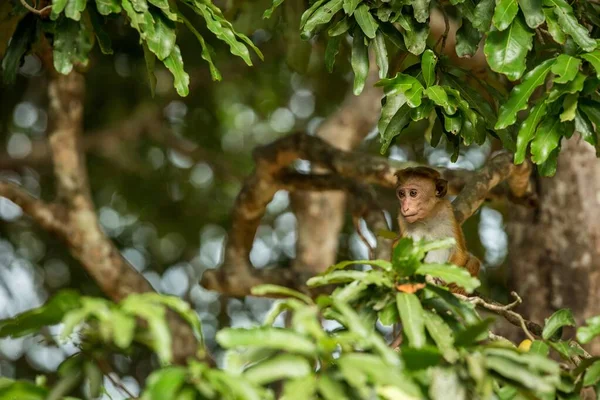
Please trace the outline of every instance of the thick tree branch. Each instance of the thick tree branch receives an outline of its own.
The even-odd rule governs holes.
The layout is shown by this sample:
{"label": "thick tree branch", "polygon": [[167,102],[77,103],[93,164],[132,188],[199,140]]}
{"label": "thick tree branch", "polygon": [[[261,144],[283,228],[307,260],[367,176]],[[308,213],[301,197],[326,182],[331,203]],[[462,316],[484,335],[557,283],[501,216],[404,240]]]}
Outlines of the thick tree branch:
{"label": "thick tree branch", "polygon": [[[201,282],[204,287],[235,296],[249,295],[251,287],[259,283],[275,283],[305,290],[304,280],[315,271],[309,271],[272,268],[256,270],[250,265],[249,256],[257,229],[269,203],[278,190],[323,192],[335,190],[350,194],[353,201],[353,216],[364,217],[375,232],[388,228],[373,194],[366,183],[393,188],[396,182],[395,173],[399,170],[415,163],[394,163],[384,158],[361,153],[346,152],[333,147],[320,138],[300,133],[296,133],[280,139],[270,144],[256,148],[254,155],[256,166],[254,173],[246,180],[236,200],[233,211],[232,223],[225,252],[224,264],[220,270],[206,270]],[[527,196],[530,188],[528,184],[529,166],[513,166],[511,156],[505,153],[499,153],[478,173],[463,171],[444,171],[450,179],[455,175],[459,183],[449,182],[457,191],[464,185],[464,189],[456,200],[461,222],[468,218],[479,206],[486,197],[489,191],[505,179],[511,180],[515,196]],[[296,160],[307,160],[324,173],[307,175],[291,171],[290,167]],[[388,244],[383,240],[378,240],[377,257],[389,257]]]}

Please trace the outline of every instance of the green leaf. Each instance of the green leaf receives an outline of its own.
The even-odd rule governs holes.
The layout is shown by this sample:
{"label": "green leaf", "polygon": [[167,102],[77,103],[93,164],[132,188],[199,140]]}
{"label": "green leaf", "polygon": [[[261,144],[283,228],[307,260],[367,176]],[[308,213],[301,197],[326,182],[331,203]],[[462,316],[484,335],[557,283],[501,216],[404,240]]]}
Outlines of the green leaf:
{"label": "green leaf", "polygon": [[317,382],[318,390],[324,400],[349,400],[345,392],[343,384],[337,379],[330,376],[330,374],[320,374]]}
{"label": "green leaf", "polygon": [[600,382],[600,361],[596,361],[585,371],[585,375],[583,383],[584,387],[595,385],[599,382]]}
{"label": "green leaf", "polygon": [[259,385],[265,385],[279,380],[286,379],[302,378],[310,374],[312,369],[309,363],[304,357],[288,354],[282,354],[260,363],[252,367],[245,371],[244,376],[249,382]]}
{"label": "green leaf", "polygon": [[80,296],[76,291],[70,290],[62,290],[54,296],[44,305],[17,315],[9,319],[0,320],[0,337],[11,337],[16,338],[40,331],[45,326],[55,325],[60,323],[66,313],[80,306]]}
{"label": "green leaf", "polygon": [[339,21],[328,30],[328,35],[331,37],[338,36],[343,34],[347,32],[352,26],[353,25],[351,21],[348,17],[345,17]]}
{"label": "green leaf", "polygon": [[547,108],[547,104],[543,98],[542,101],[539,102],[532,108],[527,117],[522,123],[517,136],[517,150],[514,157],[515,164],[520,164],[524,161],[526,152],[530,141],[534,138],[538,125],[542,119],[546,114]]}
{"label": "green leaf", "polygon": [[149,83],[152,96],[154,98],[157,79],[155,73],[154,74],[155,68],[156,56],[149,50],[145,41],[142,46],[144,53],[146,68],[148,75]]}
{"label": "green leaf", "polygon": [[493,16],[496,4],[494,0],[481,0],[475,7],[473,14],[472,19],[469,19],[474,27],[481,33],[487,33],[490,29]]}
{"label": "green leaf", "polygon": [[411,108],[415,108],[420,106],[422,102],[422,97],[424,89],[420,82],[416,81],[410,89],[405,92],[407,103]]}
{"label": "green leaf", "polygon": [[326,3],[314,11],[306,21],[305,24],[301,24],[301,28],[302,30],[301,35],[304,39],[308,39],[313,35],[313,31],[320,25],[329,23],[335,14],[342,9],[343,4],[343,0],[331,0]]}
{"label": "green leaf", "polygon": [[411,4],[413,8],[414,12],[414,16],[417,22],[421,23],[425,23],[428,21],[430,13],[429,11],[430,5],[430,0],[411,0]]}
{"label": "green leaf", "polygon": [[432,50],[428,49],[423,54],[421,58],[421,66],[423,77],[425,81],[426,87],[432,86],[435,82],[435,70],[437,62],[437,57]]}
{"label": "green leaf", "polygon": [[383,79],[387,76],[388,71],[389,67],[388,58],[387,48],[385,42],[384,34],[380,31],[378,31],[375,38],[372,42],[375,49],[376,61],[379,68],[379,77]]}
{"label": "green leaf", "polygon": [[15,399],[22,400],[46,400],[48,395],[48,391],[44,388],[35,385],[35,384],[24,381],[17,381],[7,386],[0,388],[0,399],[4,399],[11,400]]}
{"label": "green leaf", "polygon": [[551,152],[547,160],[543,163],[538,165],[537,169],[540,176],[547,177],[553,176],[556,172],[557,168],[558,155],[560,146]]}
{"label": "green leaf", "polygon": [[[462,114],[458,112],[451,116],[443,114],[444,118],[444,130],[455,135],[460,133],[463,122]],[[470,124],[472,124],[468,121],[465,121]]]}
{"label": "green leaf", "polygon": [[146,25],[144,31],[148,47],[161,61],[168,57],[172,53],[175,46],[176,36],[174,23],[162,15],[162,13],[156,12],[150,12],[149,14],[154,22],[151,29],[149,29],[150,25]]}
{"label": "green leaf", "polygon": [[437,105],[444,108],[445,112],[450,115],[454,114],[456,111],[456,106],[450,103],[446,92],[443,87],[437,85],[433,85],[424,90],[424,94],[429,98]]}
{"label": "green leaf", "polygon": [[290,379],[285,381],[283,388],[283,392],[282,399],[291,400],[307,400],[316,398],[315,394],[317,389],[316,384],[317,386],[316,376],[309,374],[301,378]]}
{"label": "green leaf", "polygon": [[65,10],[65,14],[67,17],[76,21],[79,21],[81,17],[81,13],[85,10],[86,6],[86,0],[68,0],[66,6]]}
{"label": "green leaf", "polygon": [[264,296],[273,294],[276,295],[280,295],[288,297],[293,297],[298,299],[308,304],[314,304],[313,300],[308,296],[300,292],[283,286],[272,284],[264,284],[253,287],[251,290],[252,295],[259,296]]}
{"label": "green leaf", "polygon": [[334,271],[324,275],[320,275],[312,277],[306,282],[309,287],[322,286],[331,284],[352,282],[353,281],[366,279],[368,272],[361,271],[347,270],[342,271]]}
{"label": "green leaf", "polygon": [[433,339],[435,343],[442,353],[445,360],[453,364],[459,357],[458,351],[454,347],[454,334],[450,327],[449,327],[439,315],[425,309],[424,314],[424,323],[429,334]]}
{"label": "green leaf", "polygon": [[411,29],[406,31],[404,34],[404,41],[405,45],[409,52],[415,55],[420,55],[425,50],[426,46],[426,41],[429,35],[429,24],[421,24],[416,22],[411,19],[407,18],[407,20]]}
{"label": "green leaf", "polygon": [[145,394],[148,396],[143,399],[151,400],[174,399],[176,394],[178,393],[185,382],[187,374],[186,368],[171,366],[154,371],[147,379],[147,385],[145,389]]}
{"label": "green leaf", "polygon": [[579,68],[581,64],[581,60],[566,54],[562,54],[557,57],[556,61],[552,67],[551,72],[559,77],[554,78],[554,82],[559,83],[566,83],[573,80],[576,76],[579,71]]}
{"label": "green leaf", "polygon": [[497,3],[494,14],[492,19],[494,24],[498,30],[502,31],[506,29],[510,26],[518,12],[519,6],[516,0],[499,0]]}
{"label": "green leaf", "polygon": [[590,53],[582,54],[581,57],[587,61],[593,66],[596,71],[596,73],[599,80],[600,78],[600,50],[598,50]]}
{"label": "green leaf", "polygon": [[378,317],[383,325],[392,325],[398,322],[399,318],[398,309],[395,302],[391,302],[384,307],[378,314]]}
{"label": "green leaf", "polygon": [[424,313],[422,306],[419,299],[415,294],[405,293],[397,293],[396,297],[396,301],[402,324],[403,330],[409,342],[409,346],[417,348],[423,347],[426,343]]}
{"label": "green leaf", "polygon": [[5,83],[10,84],[15,82],[17,74],[21,61],[35,39],[38,21],[35,15],[30,13],[19,22],[7,48],[5,55],[2,61],[3,79]]}
{"label": "green leaf", "polygon": [[148,7],[147,0],[130,0],[134,10],[137,12],[144,14],[148,11]]}
{"label": "green leaf", "polygon": [[477,51],[479,44],[481,40],[482,36],[481,32],[474,28],[471,22],[467,19],[463,19],[461,27],[457,30],[456,37],[456,47],[455,45],[456,52],[459,57],[470,57],[474,55]]}
{"label": "green leaf", "polygon": [[597,45],[596,41],[590,37],[588,30],[584,26],[580,24],[573,12],[572,7],[564,0],[543,0],[545,6],[552,7],[557,18],[559,24],[563,31],[572,37],[575,42],[586,52],[590,52],[596,49]]}
{"label": "green leaf", "polygon": [[392,267],[390,261],[384,260],[346,260],[348,261],[343,261],[332,266],[331,266],[324,272],[321,274],[324,275],[333,272],[333,271],[346,268],[347,266],[361,264],[369,265],[377,267],[387,271],[391,271]]}
{"label": "green leaf", "polygon": [[526,108],[529,98],[533,93],[536,88],[543,84],[546,77],[555,61],[555,59],[551,59],[543,62],[526,74],[520,84],[513,88],[507,101],[501,105],[498,120],[495,125],[494,129],[503,129],[515,123],[517,112]]}
{"label": "green leaf", "polygon": [[522,12],[523,12],[527,24],[530,28],[534,29],[538,27],[545,21],[545,17],[542,8],[542,0],[518,0],[519,4]]}
{"label": "green leaf", "polygon": [[566,36],[559,24],[558,19],[552,8],[544,8],[543,10],[548,29],[548,30],[554,41],[560,44],[564,44],[566,40]]}
{"label": "green leaf", "polygon": [[131,344],[134,338],[135,331],[136,327],[136,322],[134,318],[120,311],[116,310],[112,314],[113,324],[112,326],[114,331],[113,338],[116,345],[122,349],[127,349]]}
{"label": "green leaf", "polygon": [[564,98],[563,105],[563,111],[560,115],[560,122],[572,121],[575,119],[579,97],[578,94],[569,94]]}
{"label": "green leaf", "polygon": [[366,36],[371,39],[375,38],[378,26],[378,25],[374,18],[371,14],[369,10],[369,6],[363,3],[355,10],[354,15],[355,19],[365,35]]}
{"label": "green leaf", "polygon": [[564,84],[557,84],[553,86],[548,96],[548,101],[549,103],[553,102],[557,100],[562,96],[566,94],[572,94],[580,92],[583,90],[587,76],[581,72],[578,72],[577,76],[572,80]]}
{"label": "green leaf", "polygon": [[502,31],[493,31],[489,33],[485,42],[484,51],[491,69],[496,72],[504,74],[512,81],[519,79],[522,75],[526,68],[525,62],[528,52],[532,49],[534,32],[525,25],[522,17],[519,14],[512,22],[508,28]]}
{"label": "green leaf", "polygon": [[52,3],[52,7],[50,17],[52,21],[57,20],[60,15],[64,10],[67,4],[68,0],[53,0]]}
{"label": "green leaf", "polygon": [[361,31],[355,28],[352,46],[351,66],[354,72],[354,84],[353,93],[358,96],[364,88],[368,73],[369,67],[368,49],[364,41],[364,37]]}
{"label": "green leaf", "polygon": [[263,13],[263,19],[267,19],[271,18],[272,14],[275,10],[278,7],[282,4],[284,0],[273,0],[272,6]]}
{"label": "green leaf", "polygon": [[[195,28],[192,24],[183,14],[179,13],[178,15],[179,17],[193,34],[195,35],[200,44],[202,49],[201,56],[209,65],[209,69],[211,74],[211,78],[215,81],[220,81],[222,78],[221,74],[212,60],[213,54],[212,48],[207,44],[204,38]],[[148,70],[151,77],[151,81],[152,93],[154,93],[154,89],[156,85],[156,78],[154,74],[154,63],[152,60],[152,67],[148,66],[148,58],[145,51],[146,62]]]}
{"label": "green leaf", "polygon": [[103,28],[103,23],[102,18],[94,8],[90,7],[88,10],[90,17],[91,22],[96,36],[98,43],[103,54],[107,55],[109,54],[113,54],[113,52],[111,44],[111,40],[109,36]]}
{"label": "green leaf", "polygon": [[245,45],[237,40],[236,35],[232,29],[227,26],[228,22],[214,13],[205,5],[196,0],[194,3],[196,7],[192,8],[205,19],[207,28],[220,40],[228,44],[230,48],[231,53],[243,59],[247,65],[251,66],[252,64],[249,51]]}
{"label": "green leaf", "polygon": [[391,43],[399,49],[404,51],[406,48],[404,42],[404,38],[402,34],[397,30],[395,26],[389,23],[381,23],[379,29],[387,38]]}
{"label": "green leaf", "polygon": [[537,164],[542,164],[547,160],[554,149],[558,147],[561,138],[564,130],[563,125],[557,117],[553,116],[554,117],[546,117],[539,126],[536,132],[536,134],[531,144],[532,161]]}
{"label": "green leaf", "polygon": [[559,329],[565,326],[575,326],[575,322],[574,318],[570,309],[561,309],[552,314],[549,318],[545,320],[544,328],[542,333],[542,337],[547,340],[551,338]]}
{"label": "green leaf", "polygon": [[383,138],[387,127],[392,119],[396,114],[401,107],[406,104],[406,96],[402,93],[395,93],[397,94],[388,95],[384,97],[382,101],[386,101],[383,105],[379,121],[378,122],[378,129],[381,137]]}
{"label": "green leaf", "polygon": [[97,11],[102,15],[106,16],[112,13],[117,13],[117,14],[121,12],[121,7],[118,0],[95,0],[96,4]]}
{"label": "green leaf", "polygon": [[576,112],[574,122],[575,120],[575,130],[580,133],[583,139],[590,144],[595,147],[598,154],[598,145],[599,143],[597,135],[591,122],[587,116],[579,108]]}
{"label": "green leaf", "polygon": [[429,389],[429,393],[432,400],[443,400],[448,399],[463,400],[467,400],[467,389],[463,384],[456,371],[451,369],[433,368],[431,376],[431,385]]}
{"label": "green leaf", "polygon": [[164,15],[165,16],[170,20],[173,21],[177,21],[178,19],[178,13],[174,12],[171,11],[171,7],[170,0],[148,0],[151,4],[160,9]]}
{"label": "green leaf", "polygon": [[531,353],[538,354],[542,356],[547,357],[549,353],[549,346],[545,343],[544,342],[539,340],[536,340],[532,342],[529,352]]}
{"label": "green leaf", "polygon": [[318,0],[315,2],[302,14],[300,22],[300,28],[303,30],[309,18],[314,14],[316,10],[320,8],[327,0]]}
{"label": "green leaf", "polygon": [[454,283],[464,288],[468,292],[470,293],[481,284],[478,279],[471,276],[467,270],[463,268],[448,264],[440,264],[426,263],[428,264],[423,264],[417,269],[416,274],[424,276],[429,275],[442,279],[447,283]]}
{"label": "green leaf", "polygon": [[354,13],[358,5],[361,1],[362,0],[344,0],[343,5],[344,10],[346,14],[351,15]]}
{"label": "green leaf", "polygon": [[411,108],[408,104],[403,104],[399,109],[389,123],[386,128],[385,132],[381,136],[381,140],[382,146],[380,150],[381,154],[385,154],[390,145],[392,141],[396,136],[400,135],[404,128],[409,124],[410,120]]}
{"label": "green leaf", "polygon": [[248,329],[236,328],[229,328],[223,329],[217,333],[216,338],[217,342],[222,346],[226,348],[239,347],[260,347],[283,350],[293,353],[303,354],[309,356],[313,356],[317,349],[315,343],[306,337],[291,331],[275,328],[265,327]]}
{"label": "green leaf", "polygon": [[189,75],[185,72],[183,64],[183,60],[179,48],[176,44],[171,54],[167,58],[163,60],[164,65],[167,67],[172,74],[174,78],[174,86],[176,89],[178,94],[183,97],[187,96],[189,92]]}

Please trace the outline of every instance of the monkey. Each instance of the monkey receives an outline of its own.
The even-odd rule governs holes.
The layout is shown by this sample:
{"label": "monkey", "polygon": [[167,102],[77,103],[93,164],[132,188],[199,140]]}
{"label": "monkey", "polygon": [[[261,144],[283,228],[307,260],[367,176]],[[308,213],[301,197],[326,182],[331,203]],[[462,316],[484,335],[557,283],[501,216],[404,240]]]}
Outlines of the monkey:
{"label": "monkey", "polygon": [[[402,237],[410,237],[414,240],[436,240],[453,237],[456,243],[452,248],[440,249],[428,252],[424,261],[428,263],[450,263],[465,268],[472,276],[477,277],[480,267],[480,261],[467,250],[463,232],[455,217],[451,202],[446,198],[448,182],[442,178],[439,172],[432,168],[420,166],[401,170],[397,172],[396,195],[400,204],[398,216],[398,221],[400,228],[400,237],[393,243],[393,248]],[[465,295],[464,289],[450,284],[449,288],[452,292]]]}

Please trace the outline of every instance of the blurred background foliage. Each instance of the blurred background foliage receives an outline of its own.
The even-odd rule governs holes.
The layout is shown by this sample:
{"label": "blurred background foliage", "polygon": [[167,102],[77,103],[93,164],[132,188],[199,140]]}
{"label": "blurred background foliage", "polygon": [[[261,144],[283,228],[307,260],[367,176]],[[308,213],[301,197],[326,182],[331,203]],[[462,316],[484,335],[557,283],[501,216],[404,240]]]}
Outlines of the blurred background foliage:
{"label": "blurred background foliage", "polygon": [[[264,62],[253,56],[254,68],[235,57],[200,24],[200,31],[215,51],[214,60],[223,75],[222,82],[214,82],[198,48],[196,37],[186,29],[178,33],[178,40],[190,78],[190,94],[184,98],[177,96],[171,74],[161,64],[156,67],[157,85],[154,99],[151,95],[139,35],[115,17],[108,28],[114,54],[107,56],[94,47],[86,73],[85,132],[84,136],[91,187],[101,226],[135,268],[143,273],[157,291],[186,298],[200,316],[209,349],[216,351],[215,332],[225,326],[241,327],[258,324],[273,301],[260,298],[231,299],[203,289],[198,283],[203,270],[220,267],[233,203],[244,179],[253,168],[252,149],[299,129],[313,134],[323,119],[333,112],[352,88],[349,46],[342,47],[333,74],[327,73],[324,62],[325,42],[318,38],[306,43],[299,38],[297,26],[291,26],[285,20],[298,20],[305,6],[297,0],[289,0],[269,19],[261,18],[270,1],[234,2],[229,0],[216,3],[239,32],[248,35],[264,54]],[[102,295],[94,282],[70,256],[62,244],[24,217],[19,207],[0,196],[0,318],[6,318],[44,303],[58,289],[73,288],[86,295]],[[47,113],[47,79],[39,59],[27,55],[14,84],[0,83],[0,174],[43,198],[52,198],[52,166],[45,143],[49,129]],[[502,301],[506,297],[504,270],[507,240],[503,227],[503,208],[490,203],[463,225],[470,249],[485,262],[481,291]],[[34,378],[37,373],[54,371],[61,361],[77,350],[73,345],[59,345],[47,339],[56,333],[51,330],[23,339],[0,339],[0,377]],[[251,254],[251,262],[257,269],[271,263],[286,266],[295,255],[295,219],[286,191],[276,194],[259,229]],[[457,163],[451,164],[443,142],[433,149],[423,140],[419,123],[410,125],[419,139],[406,146],[392,145],[388,157],[399,160],[417,160],[447,167],[473,169],[482,166],[493,145],[488,137],[486,144],[462,149]],[[338,259],[367,257],[367,248],[356,236],[349,216],[342,237]],[[137,380],[149,372],[149,359],[142,357],[116,363],[126,385],[136,392]],[[392,222],[397,214],[393,192],[381,191],[379,196]],[[376,154],[380,146],[375,129],[358,149]]]}

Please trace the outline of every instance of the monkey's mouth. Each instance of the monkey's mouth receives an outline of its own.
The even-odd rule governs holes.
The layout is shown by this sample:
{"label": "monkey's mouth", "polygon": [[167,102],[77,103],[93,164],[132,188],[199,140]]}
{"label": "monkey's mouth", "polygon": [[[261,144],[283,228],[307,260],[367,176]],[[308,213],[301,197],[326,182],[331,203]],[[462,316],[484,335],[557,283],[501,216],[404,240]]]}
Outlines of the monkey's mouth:
{"label": "monkey's mouth", "polygon": [[412,214],[404,214],[402,215],[406,218],[409,218],[417,216],[418,213],[414,213]]}

